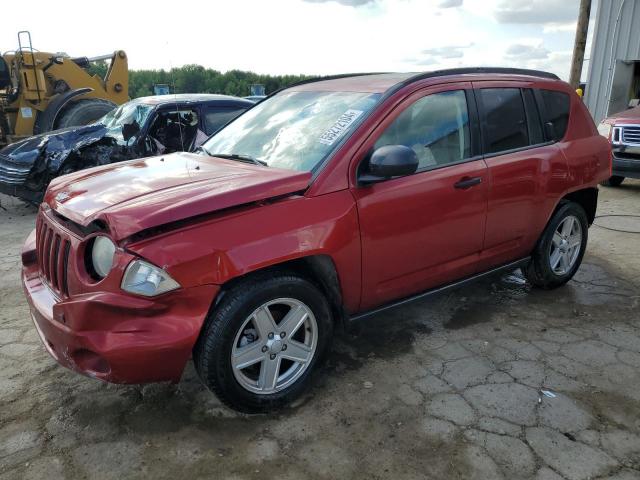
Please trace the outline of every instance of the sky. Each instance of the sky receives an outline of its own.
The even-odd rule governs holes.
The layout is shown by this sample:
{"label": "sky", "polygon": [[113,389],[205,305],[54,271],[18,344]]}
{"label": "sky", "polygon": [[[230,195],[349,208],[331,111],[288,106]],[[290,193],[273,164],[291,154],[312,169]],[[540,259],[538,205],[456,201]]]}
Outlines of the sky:
{"label": "sky", "polygon": [[[65,52],[72,56],[94,56],[122,49],[126,51],[131,69],[166,69],[193,63],[223,71],[238,69],[270,74],[300,74],[323,75],[352,72],[379,71],[422,71],[465,66],[502,66],[543,69],[567,79],[571,60],[579,0],[226,0],[172,1],[112,0],[106,3],[93,0],[68,0],[61,9],[50,9],[50,1],[34,0],[30,3],[30,11],[46,11],[48,15],[19,15],[11,24],[4,22],[0,35],[0,51],[13,50],[17,45],[17,30],[31,30],[34,47],[42,51]],[[595,1],[591,16],[591,28],[595,17]]]}

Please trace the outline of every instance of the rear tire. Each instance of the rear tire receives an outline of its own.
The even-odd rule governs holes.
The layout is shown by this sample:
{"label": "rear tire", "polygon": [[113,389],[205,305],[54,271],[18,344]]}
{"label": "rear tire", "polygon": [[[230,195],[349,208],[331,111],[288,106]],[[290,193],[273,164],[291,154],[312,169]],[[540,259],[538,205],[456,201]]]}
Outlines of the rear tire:
{"label": "rear tire", "polygon": [[54,128],[58,129],[76,126],[82,126],[94,122],[118,106],[112,102],[102,99],[83,99],[72,102],[67,106],[63,110],[59,115]]}
{"label": "rear tire", "polygon": [[[193,355],[195,367],[203,383],[231,408],[248,413],[266,412],[280,408],[294,400],[308,388],[313,371],[325,354],[333,332],[333,323],[328,303],[322,292],[310,282],[295,275],[270,273],[256,276],[240,282],[225,293],[220,302],[209,315],[194,349]],[[295,361],[291,358],[300,358],[304,361]]]}
{"label": "rear tire", "polygon": [[545,289],[552,289],[564,285],[573,277],[580,265],[585,251],[588,237],[588,221],[585,211],[578,203],[568,202],[560,206],[549,221],[533,252],[530,263],[523,269],[527,279],[533,286]]}
{"label": "rear tire", "polygon": [[610,178],[600,183],[602,184],[600,185],[612,187],[617,187],[621,185],[625,178],[626,177],[620,176],[611,176]]}

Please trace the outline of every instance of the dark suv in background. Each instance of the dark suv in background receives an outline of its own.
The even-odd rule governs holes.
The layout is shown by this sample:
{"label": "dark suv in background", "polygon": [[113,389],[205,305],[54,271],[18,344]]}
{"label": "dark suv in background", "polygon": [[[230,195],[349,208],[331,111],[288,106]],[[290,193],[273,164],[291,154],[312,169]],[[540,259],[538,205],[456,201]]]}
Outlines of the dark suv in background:
{"label": "dark suv in background", "polygon": [[65,128],[30,137],[12,144],[0,150],[0,192],[34,203],[39,203],[49,182],[55,177],[91,167],[142,157],[181,151],[193,151],[212,134],[238,115],[254,105],[251,101],[231,96],[208,94],[177,94],[136,98],[118,107],[94,123],[86,126]]}

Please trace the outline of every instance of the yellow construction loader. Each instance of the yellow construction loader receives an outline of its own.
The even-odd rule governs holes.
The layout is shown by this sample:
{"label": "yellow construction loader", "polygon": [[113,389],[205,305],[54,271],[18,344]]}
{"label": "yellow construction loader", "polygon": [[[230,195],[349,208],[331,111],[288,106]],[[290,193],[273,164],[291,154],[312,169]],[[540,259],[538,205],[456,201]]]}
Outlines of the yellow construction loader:
{"label": "yellow construction loader", "polygon": [[[106,55],[90,58],[84,57],[72,58],[64,54],[43,53],[32,48],[30,32],[22,31],[18,34],[18,49],[0,55],[0,146],[28,136],[70,126],[84,125],[93,122],[117,106],[128,101],[128,77],[127,56],[122,50]],[[105,78],[88,73],[91,62],[111,60]]]}

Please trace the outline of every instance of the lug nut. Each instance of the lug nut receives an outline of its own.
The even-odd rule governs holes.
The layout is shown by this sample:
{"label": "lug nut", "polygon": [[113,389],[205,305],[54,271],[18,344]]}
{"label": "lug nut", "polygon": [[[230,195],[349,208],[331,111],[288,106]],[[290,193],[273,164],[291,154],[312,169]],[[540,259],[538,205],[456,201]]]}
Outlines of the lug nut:
{"label": "lug nut", "polygon": [[281,332],[280,335],[281,338],[283,338],[287,335],[286,334],[285,332]]}
{"label": "lug nut", "polygon": [[266,352],[268,349],[268,348],[266,345],[262,347],[262,352]]}
{"label": "lug nut", "polygon": [[287,349],[287,345],[285,344],[284,344],[281,349],[283,351]]}
{"label": "lug nut", "polygon": [[276,354],[271,354],[270,357],[271,360],[274,360],[276,358]]}
{"label": "lug nut", "polygon": [[272,332],[271,332],[268,334],[268,338],[271,339],[275,338],[274,337],[274,333]]}

